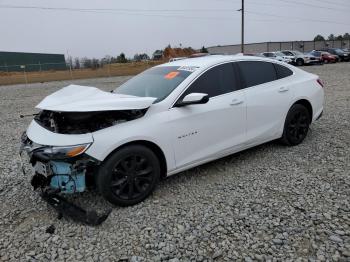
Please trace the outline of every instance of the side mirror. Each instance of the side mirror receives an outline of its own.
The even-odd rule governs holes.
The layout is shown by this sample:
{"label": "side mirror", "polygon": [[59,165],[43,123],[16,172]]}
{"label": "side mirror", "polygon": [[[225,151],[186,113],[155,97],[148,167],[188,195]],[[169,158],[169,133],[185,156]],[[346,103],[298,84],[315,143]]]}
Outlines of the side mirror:
{"label": "side mirror", "polygon": [[181,107],[189,105],[198,104],[204,104],[208,102],[209,101],[209,97],[208,94],[202,93],[190,93],[184,97],[182,101],[177,102],[175,105],[175,107]]}

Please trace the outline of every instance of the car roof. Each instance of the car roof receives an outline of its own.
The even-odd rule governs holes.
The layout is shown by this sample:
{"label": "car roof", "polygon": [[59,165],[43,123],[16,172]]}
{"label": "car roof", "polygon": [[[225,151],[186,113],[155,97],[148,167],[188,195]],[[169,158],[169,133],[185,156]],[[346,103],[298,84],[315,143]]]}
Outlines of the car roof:
{"label": "car roof", "polygon": [[207,56],[195,58],[191,58],[170,62],[163,64],[162,64],[157,67],[170,66],[181,66],[198,67],[202,68],[203,67],[209,67],[216,64],[224,62],[237,61],[253,61],[255,60],[271,62],[276,62],[273,60],[269,59],[258,56],[253,56],[233,55],[209,55]]}

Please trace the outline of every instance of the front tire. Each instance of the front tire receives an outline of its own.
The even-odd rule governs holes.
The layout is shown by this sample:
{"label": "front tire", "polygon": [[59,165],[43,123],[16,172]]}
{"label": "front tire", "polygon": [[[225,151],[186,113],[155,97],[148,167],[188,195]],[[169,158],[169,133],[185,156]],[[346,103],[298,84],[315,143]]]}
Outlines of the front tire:
{"label": "front tire", "polygon": [[290,109],[287,115],[285,123],[284,128],[283,134],[281,139],[283,143],[290,146],[294,146],[300,144],[304,140],[307,135],[311,121],[310,113],[306,107],[300,104],[294,104]]}
{"label": "front tire", "polygon": [[158,159],[154,152],[145,146],[139,145],[131,145],[122,148],[113,153],[100,167],[96,181],[98,190],[105,199],[111,203],[120,206],[127,206],[134,205],[142,201],[152,193],[158,183],[160,176],[160,164]]}

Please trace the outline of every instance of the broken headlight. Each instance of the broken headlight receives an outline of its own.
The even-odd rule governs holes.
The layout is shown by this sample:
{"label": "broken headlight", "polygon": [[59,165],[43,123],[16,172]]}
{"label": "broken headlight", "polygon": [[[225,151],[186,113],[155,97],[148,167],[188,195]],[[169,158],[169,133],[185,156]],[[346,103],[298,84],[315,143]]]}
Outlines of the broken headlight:
{"label": "broken headlight", "polygon": [[48,159],[46,160],[53,159],[65,159],[75,157],[82,154],[83,153],[88,149],[91,144],[92,143],[87,143],[89,144],[83,144],[72,146],[50,146],[42,147],[36,150],[33,153],[41,158]]}

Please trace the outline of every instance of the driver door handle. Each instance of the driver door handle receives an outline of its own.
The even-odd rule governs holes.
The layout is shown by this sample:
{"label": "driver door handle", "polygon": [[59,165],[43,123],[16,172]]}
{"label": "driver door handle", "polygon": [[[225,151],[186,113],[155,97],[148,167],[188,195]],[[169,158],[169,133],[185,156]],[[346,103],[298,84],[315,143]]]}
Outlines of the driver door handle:
{"label": "driver door handle", "polygon": [[286,92],[290,89],[287,87],[280,87],[278,91],[278,92],[283,93],[281,92]]}
{"label": "driver door handle", "polygon": [[231,106],[236,105],[242,104],[243,102],[243,100],[239,99],[233,99],[230,104]]}

